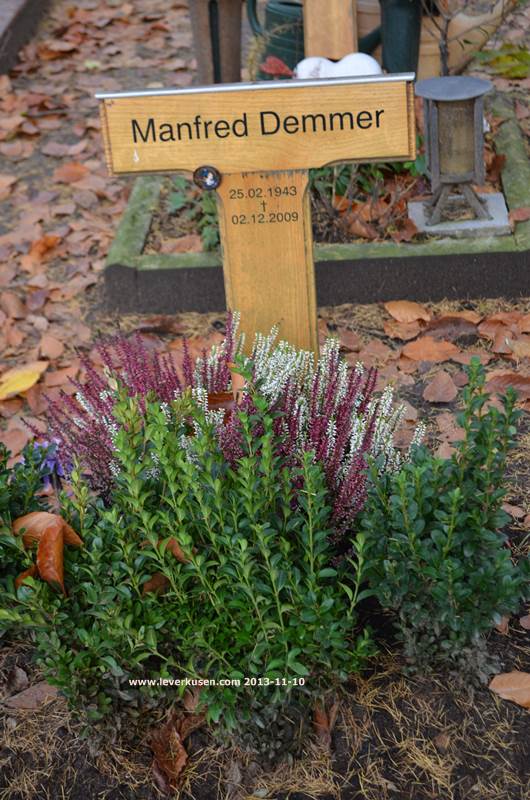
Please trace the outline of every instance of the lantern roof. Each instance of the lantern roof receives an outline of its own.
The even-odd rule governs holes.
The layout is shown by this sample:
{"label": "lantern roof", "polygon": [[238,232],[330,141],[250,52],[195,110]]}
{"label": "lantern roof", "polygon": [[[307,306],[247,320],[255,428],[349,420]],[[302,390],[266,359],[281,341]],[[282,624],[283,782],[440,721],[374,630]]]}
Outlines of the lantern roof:
{"label": "lantern roof", "polygon": [[480,97],[490,91],[493,85],[490,81],[468,76],[444,76],[420,80],[415,85],[415,94],[426,99],[442,102],[447,102],[465,100],[469,100]]}

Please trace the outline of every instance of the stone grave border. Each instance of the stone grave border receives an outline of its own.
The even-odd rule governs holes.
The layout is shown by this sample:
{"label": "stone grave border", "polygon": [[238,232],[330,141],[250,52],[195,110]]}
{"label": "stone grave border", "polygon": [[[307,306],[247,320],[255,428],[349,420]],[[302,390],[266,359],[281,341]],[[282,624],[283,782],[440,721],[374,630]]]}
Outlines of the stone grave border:
{"label": "stone grave border", "polygon": [[[392,299],[413,299],[421,301],[486,297],[505,297],[509,299],[530,295],[530,221],[517,223],[513,234],[501,237],[486,236],[462,239],[440,239],[418,244],[394,243],[316,244],[314,250],[318,305],[382,302]],[[143,254],[143,249],[159,199],[164,175],[137,177],[129,202],[106,260],[105,291],[107,309],[123,313],[157,313],[168,314],[186,311],[208,312],[225,310],[225,297],[220,254],[207,252],[176,254]],[[504,194],[509,209],[530,206],[530,165],[524,140],[511,103],[507,98],[497,95],[490,104],[494,114],[506,120],[496,133],[496,149],[507,156],[502,176]]]}

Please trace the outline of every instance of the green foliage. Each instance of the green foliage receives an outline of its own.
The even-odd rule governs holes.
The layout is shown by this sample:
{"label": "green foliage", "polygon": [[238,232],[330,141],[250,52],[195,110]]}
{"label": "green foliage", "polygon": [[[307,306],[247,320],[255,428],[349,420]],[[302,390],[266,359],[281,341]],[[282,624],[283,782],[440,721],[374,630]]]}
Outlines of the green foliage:
{"label": "green foliage", "polygon": [[[23,452],[23,461],[8,468],[10,452],[0,443],[0,595],[13,590],[14,580],[19,573],[31,565],[31,559],[24,550],[20,537],[14,537],[11,531],[12,522],[20,516],[43,508],[43,502],[35,496],[37,491],[42,488],[44,477],[50,473],[46,466],[47,449],[27,445]],[[7,615],[4,618],[0,617],[0,637],[6,632],[7,628],[16,623],[17,614]]]}
{"label": "green foliage", "polygon": [[527,560],[519,568],[513,564],[505,536],[498,530],[510,520],[501,507],[505,492],[503,485],[507,454],[512,445],[518,413],[514,409],[515,395],[511,390],[503,400],[504,411],[485,406],[489,396],[484,390],[485,376],[478,359],[473,359],[469,371],[469,383],[464,392],[464,410],[458,419],[466,434],[452,458],[444,460],[436,457],[423,447],[418,448],[412,461],[395,474],[377,474],[377,465],[373,465],[373,482],[362,518],[362,526],[367,540],[368,576],[370,585],[382,605],[397,614],[397,627],[410,667],[417,669],[443,664],[458,668],[460,672],[473,672],[485,680],[491,666],[486,653],[484,636],[503,614],[515,611],[524,595],[528,572]]}
{"label": "green foliage", "polygon": [[187,218],[193,221],[201,236],[203,246],[206,251],[215,250],[219,245],[218,213],[215,192],[204,191],[197,195],[187,179],[182,176],[177,176],[173,179],[174,189],[168,196],[168,206],[170,214],[183,214]]}
{"label": "green foliage", "polygon": [[[73,472],[74,497],[66,501],[63,513],[84,538],[84,549],[65,549],[66,600],[42,582],[18,589],[19,611],[26,624],[35,628],[40,661],[48,679],[58,685],[73,705],[88,707],[90,719],[97,720],[125,705],[134,716],[149,704],[164,704],[174,699],[175,691],[163,686],[130,686],[129,679],[185,678],[242,679],[241,687],[206,686],[201,694],[209,719],[226,731],[264,729],[288,709],[303,711],[359,667],[373,649],[367,633],[355,635],[356,611],[364,561],[362,536],[348,565],[331,567],[330,513],[323,469],[307,453],[299,470],[287,468],[277,453],[278,443],[267,401],[256,395],[249,410],[239,412],[243,429],[241,455],[234,470],[227,464],[215,436],[215,417],[187,394],[169,406],[148,399],[144,417],[136,400],[122,394],[114,412],[119,425],[115,454],[119,467],[110,508],[98,501],[88,509],[78,471]],[[156,574],[167,579],[164,593],[144,592],[144,585]],[[186,557],[179,560],[171,550],[172,540],[176,540]],[[256,679],[257,685],[243,686],[244,678]]]}

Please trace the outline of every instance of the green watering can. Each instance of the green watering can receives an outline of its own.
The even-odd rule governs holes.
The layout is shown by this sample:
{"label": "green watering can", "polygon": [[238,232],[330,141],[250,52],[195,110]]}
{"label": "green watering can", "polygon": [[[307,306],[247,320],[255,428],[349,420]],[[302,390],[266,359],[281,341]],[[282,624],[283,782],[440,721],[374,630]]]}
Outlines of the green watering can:
{"label": "green watering can", "polygon": [[[380,0],[382,24],[359,40],[358,47],[359,52],[370,54],[382,43],[383,47],[383,66],[389,72],[416,72],[418,60],[422,11],[421,0]],[[274,56],[282,61],[292,70],[304,57],[303,8],[301,4],[282,0],[269,0],[265,8],[265,20],[263,26],[258,17],[257,10],[257,0],[247,0],[247,13],[250,24],[255,35],[265,39],[265,51],[261,59],[262,64],[268,56]],[[257,77],[262,80],[271,79],[273,76],[260,70]]]}

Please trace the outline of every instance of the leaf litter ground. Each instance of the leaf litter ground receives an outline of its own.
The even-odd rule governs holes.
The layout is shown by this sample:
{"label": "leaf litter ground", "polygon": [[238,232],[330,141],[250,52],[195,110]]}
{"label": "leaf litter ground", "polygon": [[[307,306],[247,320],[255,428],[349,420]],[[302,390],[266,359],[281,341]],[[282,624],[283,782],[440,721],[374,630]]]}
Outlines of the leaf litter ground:
{"label": "leaf litter ground", "polygon": [[[100,308],[103,260],[130,191],[130,182],[109,179],[104,168],[94,91],[189,84],[193,63],[185,2],[145,0],[138,4],[84,0],[75,7],[56,0],[36,39],[23,50],[17,69],[0,79],[0,198],[4,211],[0,228],[0,394],[9,369],[21,369],[29,388],[14,387],[0,403],[0,438],[18,454],[30,436],[21,419],[26,415],[45,432],[45,395],[69,390],[68,377],[83,377],[75,349],[91,352],[96,336],[138,330],[151,346],[179,353],[183,334],[191,337],[195,351],[220,339],[224,328],[224,315],[181,314],[174,317],[109,317]],[[192,733],[186,745],[189,758],[182,775],[181,798],[340,798],[356,800],[520,799],[529,797],[530,719],[528,711],[482,690],[471,690],[452,677],[404,678],[386,617],[374,620],[383,640],[382,653],[370,672],[352,681],[342,698],[330,750],[311,743],[303,759],[287,768],[265,769],[243,754],[214,746],[203,729]],[[455,418],[465,377],[461,366],[475,350],[480,353],[495,387],[516,381],[525,412],[509,471],[510,544],[516,556],[528,552],[530,536],[530,347],[530,301],[475,300],[414,307],[403,303],[388,307],[347,305],[320,309],[321,334],[339,335],[346,360],[378,365],[382,383],[393,382],[408,411],[402,445],[406,445],[417,417],[427,421],[429,442],[447,455],[459,434]],[[146,731],[130,736],[116,728],[113,745],[98,750],[83,738],[60,697],[30,712],[3,707],[0,722],[0,798],[152,798],[161,796],[154,786]],[[506,670],[530,671],[530,635],[515,616],[491,634],[490,643]],[[0,696],[4,699],[13,693],[13,668],[25,671],[30,687],[40,680],[26,642],[6,642],[0,652]],[[526,95],[530,79],[513,80],[491,74],[499,89],[516,96],[518,117],[527,134],[530,115]],[[524,4],[515,10],[501,32],[501,40],[521,43],[528,34],[528,8]]]}

